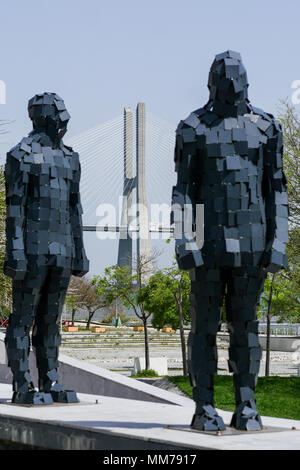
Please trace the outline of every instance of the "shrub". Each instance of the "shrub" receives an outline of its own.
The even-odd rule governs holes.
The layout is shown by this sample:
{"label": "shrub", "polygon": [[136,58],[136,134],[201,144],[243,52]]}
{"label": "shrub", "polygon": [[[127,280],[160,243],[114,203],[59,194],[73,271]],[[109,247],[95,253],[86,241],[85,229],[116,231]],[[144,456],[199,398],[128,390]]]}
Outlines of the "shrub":
{"label": "shrub", "polygon": [[152,369],[147,369],[149,370],[144,369],[137,373],[132,377],[158,377],[158,374]]}

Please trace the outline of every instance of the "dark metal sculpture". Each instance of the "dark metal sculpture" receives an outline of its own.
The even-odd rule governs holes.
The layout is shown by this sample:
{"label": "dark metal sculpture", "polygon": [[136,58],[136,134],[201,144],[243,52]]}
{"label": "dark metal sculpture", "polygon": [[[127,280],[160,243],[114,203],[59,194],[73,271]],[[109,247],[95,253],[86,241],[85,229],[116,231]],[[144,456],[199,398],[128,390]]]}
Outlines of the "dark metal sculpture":
{"label": "dark metal sculpture", "polygon": [[184,209],[184,204],[191,204],[195,216],[196,204],[204,204],[204,243],[201,250],[186,245],[186,238],[176,240],[176,254],[179,267],[190,271],[191,287],[191,310],[192,324],[188,341],[189,371],[196,408],[191,425],[194,429],[209,430],[224,430],[224,422],[214,409],[214,394],[213,377],[217,370],[216,335],[220,325],[223,302],[225,298],[226,316],[230,334],[229,369],[233,374],[235,389],[236,409],[230,425],[242,430],[259,430],[262,426],[261,419],[257,412],[254,394],[262,351],[258,338],[257,308],[267,272],[275,272],[287,266],[285,247],[288,237],[288,203],[285,178],[282,166],[283,141],[281,127],[271,114],[266,113],[250,104],[247,92],[248,85],[246,72],[238,52],[228,51],[216,56],[210,70],[208,85],[210,92],[209,102],[203,107],[192,112],[186,120],[180,122],[177,130],[175,154],[175,162],[178,179],[177,185],[173,188],[173,203]]}
{"label": "dark metal sculpture", "polygon": [[[62,138],[66,132],[70,116],[65,107],[63,100],[55,93],[43,93],[35,96],[29,101],[28,108],[29,115],[33,123],[33,131],[17,145],[8,152],[5,170],[7,211],[6,230],[6,259],[4,265],[4,273],[13,279],[13,309],[10,316],[5,339],[8,362],[13,374],[13,403],[34,403],[73,402],[78,401],[75,391],[64,390],[58,375],[58,351],[60,342],[59,323],[65,297],[71,275],[81,276],[88,272],[89,265],[83,245],[80,195],[79,191],[80,171],[79,156],[73,149],[64,145]],[[39,392],[35,389],[30,375],[28,358],[30,347],[30,331],[33,324],[32,343],[35,351],[39,378]]]}

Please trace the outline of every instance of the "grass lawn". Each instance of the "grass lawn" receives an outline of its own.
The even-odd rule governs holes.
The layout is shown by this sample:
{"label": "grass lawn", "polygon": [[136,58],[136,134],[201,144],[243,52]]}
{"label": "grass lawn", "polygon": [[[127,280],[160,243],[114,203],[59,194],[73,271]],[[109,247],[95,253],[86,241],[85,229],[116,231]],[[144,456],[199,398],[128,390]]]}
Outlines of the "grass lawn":
{"label": "grass lawn", "polygon": [[[300,377],[259,377],[256,389],[255,397],[260,415],[300,420]],[[215,375],[215,407],[227,411],[234,411],[235,406],[234,397],[233,379],[232,376],[220,375]],[[192,397],[192,389],[188,377],[178,376],[170,376],[167,378],[175,384],[190,397]]]}

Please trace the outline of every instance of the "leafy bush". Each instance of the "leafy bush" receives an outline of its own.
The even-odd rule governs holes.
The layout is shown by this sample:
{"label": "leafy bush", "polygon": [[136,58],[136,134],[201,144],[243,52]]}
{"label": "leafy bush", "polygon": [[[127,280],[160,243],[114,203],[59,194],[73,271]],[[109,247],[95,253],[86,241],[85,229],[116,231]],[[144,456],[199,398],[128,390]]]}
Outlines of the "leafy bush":
{"label": "leafy bush", "polygon": [[137,373],[133,376],[131,377],[158,377],[158,374],[152,369],[147,369],[149,370],[144,369]]}

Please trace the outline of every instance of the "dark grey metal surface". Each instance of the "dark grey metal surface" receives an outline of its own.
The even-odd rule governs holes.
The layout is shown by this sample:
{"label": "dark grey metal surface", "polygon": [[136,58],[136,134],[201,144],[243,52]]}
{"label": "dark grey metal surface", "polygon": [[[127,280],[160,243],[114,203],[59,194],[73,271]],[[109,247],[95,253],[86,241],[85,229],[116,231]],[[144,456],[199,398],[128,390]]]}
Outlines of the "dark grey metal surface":
{"label": "dark grey metal surface", "polygon": [[[6,224],[6,255],[3,272],[12,279],[13,305],[6,332],[5,340],[9,365],[13,373],[13,400],[20,402],[58,401],[77,400],[73,391],[65,391],[59,381],[58,370],[58,350],[60,343],[59,321],[71,275],[82,276],[88,272],[89,265],[83,245],[82,226],[82,208],[80,200],[79,186],[81,173],[79,155],[70,147],[65,146],[62,139],[66,132],[70,116],[62,99],[54,93],[43,93],[34,96],[28,103],[29,116],[33,124],[33,131],[7,153],[5,172],[7,213]],[[35,348],[39,373],[39,392],[34,391],[28,361],[28,356],[30,345],[30,331],[33,324],[32,343]]]}
{"label": "dark grey metal surface", "polygon": [[[208,87],[210,92],[208,103],[190,114],[187,119],[180,121],[176,132],[175,167],[178,177],[177,184],[173,189],[172,201],[174,208],[175,232],[185,234],[176,239],[175,247],[178,266],[190,272],[191,286],[191,330],[188,341],[188,365],[196,408],[192,424],[195,428],[207,430],[223,429],[224,425],[214,409],[214,390],[213,377],[217,370],[216,334],[220,328],[223,309],[225,307],[230,338],[229,355],[229,369],[233,374],[235,390],[236,409],[231,424],[240,429],[252,430],[262,428],[261,420],[256,409],[254,394],[262,351],[258,338],[257,308],[268,271],[274,273],[287,266],[285,247],[288,237],[288,210],[287,183],[283,170],[283,138],[281,126],[272,115],[252,106],[248,98],[248,83],[246,71],[238,52],[227,51],[216,56],[209,73]],[[197,217],[198,206],[204,206],[203,246],[199,247],[196,236],[202,228]],[[191,228],[187,230],[183,215],[191,205]]]}

